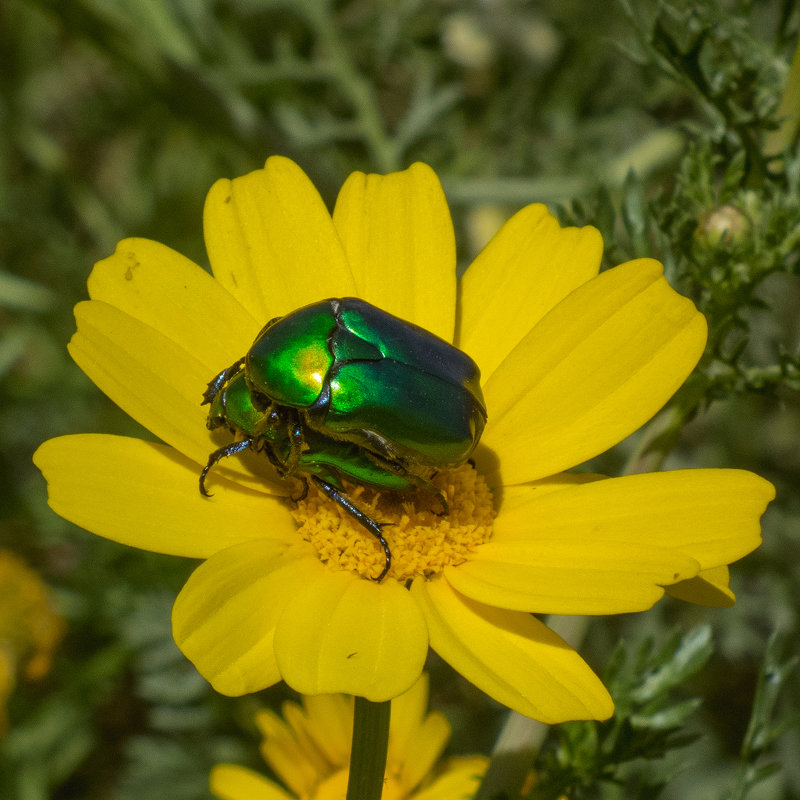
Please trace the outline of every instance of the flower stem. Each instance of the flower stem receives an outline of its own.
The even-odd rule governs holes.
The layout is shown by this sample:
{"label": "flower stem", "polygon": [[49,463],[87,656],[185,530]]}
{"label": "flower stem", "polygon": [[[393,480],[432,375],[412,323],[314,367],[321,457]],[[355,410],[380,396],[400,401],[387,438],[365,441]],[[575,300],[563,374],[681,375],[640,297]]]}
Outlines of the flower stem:
{"label": "flower stem", "polygon": [[346,800],[380,800],[383,790],[388,744],[391,701],[373,702],[360,697],[355,697],[353,737],[348,786]]}
{"label": "flower stem", "polygon": [[800,125],[800,43],[799,41],[788,76],[786,85],[776,115],[780,126],[775,130],[768,133],[765,139],[764,148],[765,155],[770,156],[778,155],[784,150],[791,146],[797,136]]}

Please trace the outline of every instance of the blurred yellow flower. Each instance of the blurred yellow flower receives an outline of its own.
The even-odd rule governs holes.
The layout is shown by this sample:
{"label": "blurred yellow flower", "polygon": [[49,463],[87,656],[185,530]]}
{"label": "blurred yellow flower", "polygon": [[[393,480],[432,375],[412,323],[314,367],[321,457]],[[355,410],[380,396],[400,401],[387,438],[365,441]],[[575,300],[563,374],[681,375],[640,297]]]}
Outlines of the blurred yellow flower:
{"label": "blurred yellow flower", "polygon": [[[236,765],[226,764],[215,767],[210,780],[212,793],[222,800],[339,800],[346,795],[353,723],[353,697],[325,694],[302,698],[302,704],[284,703],[283,718],[267,709],[256,714],[256,723],[263,736],[261,750],[265,760],[287,789],[250,770]],[[474,795],[488,764],[485,756],[454,757],[437,764],[450,736],[450,727],[444,716],[437,712],[426,713],[428,694],[427,676],[423,675],[411,689],[393,700],[383,800],[466,800]]]}
{"label": "blurred yellow flower", "polygon": [[[614,706],[605,687],[578,654],[532,614],[622,614],[649,608],[670,588],[686,600],[728,606],[727,566],[760,545],[759,518],[774,493],[771,484],[746,471],[699,469],[611,478],[563,472],[607,450],[653,417],[689,375],[704,349],[707,323],[691,302],[670,289],[658,262],[642,258],[599,273],[603,240],[593,227],[562,229],[542,204],[524,207],[499,230],[457,283],[453,226],[439,180],[423,163],[387,176],[352,174],[342,187],[332,216],[305,174],[290,160],[273,156],[262,170],[214,184],[205,203],[205,238],[213,275],[153,240],[125,239],[113,255],[97,264],[89,280],[90,300],[75,307],[78,329],[69,346],[74,359],[105,393],[166,444],[108,435],[74,435],[45,442],[34,457],[49,483],[49,502],[54,511],[101,536],[148,550],[204,559],[180,593],[172,617],[177,644],[220,693],[240,696],[283,680],[302,694],[345,692],[379,702],[400,695],[419,678],[429,646],[474,684],[503,704],[544,722],[610,717]],[[386,523],[393,565],[385,581],[375,583],[385,555],[352,519],[313,491],[296,506],[264,457],[229,458],[210,476],[214,498],[201,498],[196,481],[202,465],[223,440],[209,433],[200,399],[208,380],[246,353],[265,321],[326,297],[358,296],[453,343],[479,363],[489,419],[472,464],[437,476],[450,505],[449,515],[431,514],[430,500],[354,487],[349,494],[371,517]]]}
{"label": "blurred yellow flower", "polygon": [[0,550],[0,735],[7,729],[6,703],[19,677],[33,681],[41,678],[49,671],[54,651],[63,636],[65,625],[63,619],[52,610],[48,589],[37,574],[9,551]]}

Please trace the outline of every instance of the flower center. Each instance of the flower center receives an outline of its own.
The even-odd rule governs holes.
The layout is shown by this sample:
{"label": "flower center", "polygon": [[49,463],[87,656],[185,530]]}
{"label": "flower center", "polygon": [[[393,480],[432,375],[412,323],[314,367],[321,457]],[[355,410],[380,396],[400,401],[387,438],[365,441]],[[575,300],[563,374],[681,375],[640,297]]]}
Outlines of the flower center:
{"label": "flower center", "polygon": [[[347,486],[347,495],[362,511],[381,524],[391,552],[391,568],[387,576],[401,581],[420,576],[429,577],[442,571],[443,567],[464,562],[473,548],[491,539],[494,511],[491,492],[482,477],[472,466],[465,464],[458,468],[437,473],[432,482],[447,500],[448,513],[442,513],[440,500],[431,492],[398,493],[384,492],[359,485]],[[300,535],[314,546],[323,562],[356,572],[368,578],[379,575],[385,563],[385,555],[379,542],[341,507],[320,494],[311,484],[307,497],[296,505],[293,514],[298,523]]]}

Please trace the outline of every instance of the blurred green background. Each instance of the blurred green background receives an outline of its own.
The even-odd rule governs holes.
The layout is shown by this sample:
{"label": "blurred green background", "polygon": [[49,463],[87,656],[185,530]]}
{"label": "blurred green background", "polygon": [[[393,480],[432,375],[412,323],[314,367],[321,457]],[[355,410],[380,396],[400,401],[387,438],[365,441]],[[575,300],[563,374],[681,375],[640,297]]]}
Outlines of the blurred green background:
{"label": "blurred green background", "polygon": [[[738,604],[728,611],[693,608],[668,600],[646,615],[594,620],[583,653],[596,669],[617,675],[618,726],[566,726],[550,735],[537,769],[571,797],[675,797],[800,798],[797,675],[790,670],[798,639],[800,548],[799,284],[800,164],[794,131],[777,133],[778,109],[797,44],[800,10],[793,0],[690,3],[487,0],[378,0],[269,2],[253,0],[0,0],[0,531],[0,545],[40,573],[67,628],[46,676],[27,681],[19,654],[19,682],[8,701],[8,730],[0,742],[0,797],[21,800],[208,798],[207,773],[213,763],[228,760],[260,767],[251,712],[290,695],[283,686],[239,701],[217,697],[171,644],[170,603],[195,564],[124,548],[89,535],[52,514],[30,455],[44,439],[70,432],[112,432],[148,436],[95,389],[66,355],[74,304],[86,297],[85,281],[93,265],[127,235],[157,239],[205,265],[201,218],[205,193],[215,180],[258,169],[271,153],[291,156],[306,170],[330,204],[351,170],[387,172],[423,159],[441,175],[456,221],[461,269],[506,217],[528,202],[545,202],[567,222],[597,224],[606,238],[606,266],[646,254],[662,259],[674,288],[692,297],[712,324],[709,349],[694,377],[655,424],[592,465],[611,474],[635,467],[728,466],[754,470],[776,483],[779,497],[765,518],[765,546],[732,570]],[[431,701],[454,722],[453,752],[489,752],[505,712],[434,661]],[[708,631],[714,634],[690,666],[676,667],[676,639]],[[648,709],[636,682],[666,663],[672,675]],[[0,649],[14,650],[10,612],[0,607]],[[619,667],[613,644],[626,641],[628,667]]]}

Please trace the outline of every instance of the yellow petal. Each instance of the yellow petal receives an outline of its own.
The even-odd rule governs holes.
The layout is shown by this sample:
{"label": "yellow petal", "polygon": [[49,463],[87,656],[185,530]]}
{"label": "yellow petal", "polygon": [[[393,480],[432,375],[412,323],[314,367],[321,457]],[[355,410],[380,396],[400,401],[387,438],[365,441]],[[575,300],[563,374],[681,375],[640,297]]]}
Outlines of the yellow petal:
{"label": "yellow petal", "polygon": [[302,542],[290,548],[271,540],[255,540],[234,546],[215,554],[196,569],[177,597],[172,614],[173,635],[178,647],[220,694],[236,696],[261,690],[277,682],[282,676],[275,659],[273,642],[276,624],[285,606],[292,603],[300,588],[316,580],[324,569],[310,546]]}
{"label": "yellow petal", "polygon": [[297,800],[292,796],[272,782],[258,774],[246,768],[231,764],[223,764],[213,767],[210,776],[210,788],[213,795],[221,800]]}
{"label": "yellow petal", "polygon": [[198,354],[198,359],[209,366],[207,381],[244,355],[263,325],[263,320],[255,320],[241,304],[205,271],[177,252],[154,241],[133,238],[121,241],[112,256],[102,260],[95,265],[88,282],[89,293],[92,299],[106,302],[156,330],[188,352]]}
{"label": "yellow petal", "polygon": [[602,239],[595,227],[562,228],[544,205],[534,204],[521,209],[506,223],[470,265],[459,284],[459,316],[457,345],[478,362],[484,383],[504,359],[540,319],[576,288],[598,274],[602,252]]}
{"label": "yellow petal", "polygon": [[496,518],[494,533],[496,542],[554,542],[576,540],[591,543],[613,542],[652,545],[677,551],[697,561],[703,570],[731,563],[757,548],[761,541],[759,519],[775,492],[770,483],[750,472],[724,469],[696,469],[634,475],[591,482],[538,496],[532,495],[530,501],[510,508]]}
{"label": "yellow petal", "polygon": [[[233,439],[229,433],[221,430],[212,436],[206,427],[207,407],[201,405],[203,393],[210,379],[225,366],[209,364],[201,342],[191,354],[148,325],[103,302],[89,301],[77,304],[75,311],[78,328],[69,345],[69,351],[76,363],[111,400],[151,432],[199,465],[206,464],[210,452]],[[266,458],[230,458],[220,465],[219,472],[230,476],[245,485],[265,491],[285,494],[285,487],[268,481],[273,476]]]}
{"label": "yellow petal", "polygon": [[729,570],[727,566],[720,566],[702,571],[694,578],[677,583],[666,588],[667,593],[677,599],[709,607],[726,608],[735,604],[735,596],[729,587]]}
{"label": "yellow petal", "polygon": [[[295,726],[286,724],[277,713],[265,710],[258,715],[257,722],[264,738],[261,748],[262,754],[272,770],[289,789],[299,796],[310,796],[321,775],[328,771],[328,764],[320,752],[301,736],[297,737]],[[303,712],[297,704],[286,702],[282,709],[284,715],[295,716]]]}
{"label": "yellow petal", "polygon": [[454,232],[448,206],[438,178],[428,165],[416,162],[409,169],[384,176],[357,172],[350,175],[339,193],[333,217],[355,276],[359,296],[393,314],[421,326],[449,342],[453,339],[455,316],[456,269]]}
{"label": "yellow petal", "polygon": [[453,590],[444,579],[430,581],[414,581],[411,591],[423,610],[428,625],[431,647],[468,680],[494,699],[524,715],[550,724],[577,719],[606,719],[613,713],[613,703],[606,689],[589,667],[569,645],[530,614],[493,608],[471,600]]}
{"label": "yellow petal", "polygon": [[427,673],[423,673],[420,677],[408,691],[393,699],[391,709],[389,747],[387,760],[387,764],[399,764],[403,762],[411,742],[416,736],[427,711],[428,701],[429,678]]}
{"label": "yellow petal", "polygon": [[207,197],[204,214],[204,231],[207,249],[214,276],[263,325],[273,317],[280,316],[317,300],[355,294],[355,283],[328,210],[318,192],[303,171],[289,159],[276,156],[268,159],[264,168],[233,180],[219,180],[212,187]]}
{"label": "yellow petal", "polygon": [[[489,419],[482,443],[499,457],[501,482],[507,484],[531,481],[579,464],[620,441],[652,417],[681,385],[700,357],[706,340],[706,322],[690,301],[674,292],[663,278],[661,264],[643,258],[609,270],[575,290],[539,322],[494,372],[484,389]],[[495,468],[485,451],[477,451],[476,460],[487,474]]]}
{"label": "yellow petal", "polygon": [[414,789],[426,776],[440,757],[450,737],[451,728],[445,717],[437,712],[427,713],[429,679],[427,673],[423,673],[420,678],[409,690],[392,701],[388,756],[387,764],[406,795],[411,796]]}
{"label": "yellow petal", "polygon": [[306,584],[287,608],[279,623],[275,638],[275,652],[283,679],[296,691],[307,694],[342,692],[376,701],[389,700],[407,690],[420,675],[427,652],[427,638],[424,621],[415,603],[403,586],[391,580],[379,585],[344,571],[326,571],[319,578]]}
{"label": "yellow petal", "polygon": [[[281,708],[283,717],[290,727],[292,732],[295,745],[294,761],[298,762],[302,759],[307,761],[309,766],[309,774],[313,774],[314,778],[318,780],[318,775],[323,775],[328,771],[330,764],[325,748],[318,745],[318,739],[324,739],[324,731],[317,731],[317,722],[309,718],[304,702],[302,707],[296,703],[290,702],[284,702]],[[352,718],[352,709],[345,706],[345,716]],[[301,791],[293,787],[297,793],[302,795],[303,791],[308,791],[308,787]],[[323,695],[329,697],[334,696],[344,698],[344,695]],[[278,770],[279,775],[283,774]]]}
{"label": "yellow petal", "polygon": [[482,778],[488,767],[489,759],[482,755],[466,757],[457,757],[449,760],[444,768],[444,773],[424,789],[413,795],[414,800],[469,800],[476,795]]}
{"label": "yellow petal", "polygon": [[576,473],[562,472],[530,483],[518,484],[510,486],[491,486],[496,507],[501,513],[505,513],[520,504],[524,504],[547,493],[594,481],[607,479],[607,476],[594,473]]}
{"label": "yellow petal", "polygon": [[408,743],[402,760],[398,762],[401,766],[401,773],[397,778],[405,790],[410,794],[423,780],[434,767],[444,750],[450,737],[451,729],[449,723],[443,714],[432,712],[420,724],[416,730],[415,735]]}
{"label": "yellow petal", "polygon": [[319,695],[304,695],[303,703],[308,713],[308,731],[313,737],[315,745],[327,758],[331,764],[345,764],[349,759],[352,739],[353,717],[353,703],[351,698],[338,694],[323,694]]}
{"label": "yellow petal", "polygon": [[58,437],[41,444],[33,460],[48,482],[49,504],[56,513],[91,532],[120,543],[151,551],[197,558],[204,558],[233,544],[255,538],[291,542],[296,539],[296,525],[282,501],[222,480],[215,483],[215,495],[206,499],[199,493],[197,465],[167,446],[126,437],[87,434]]}
{"label": "yellow petal", "polygon": [[571,536],[560,540],[492,541],[480,547],[469,561],[458,566],[446,568],[444,574],[453,587],[466,596],[488,605],[528,612],[590,615],[623,613],[644,610],[653,606],[664,594],[663,585],[694,577],[700,569],[697,562],[677,551],[647,543],[630,543],[622,541],[593,541],[589,538]]}

